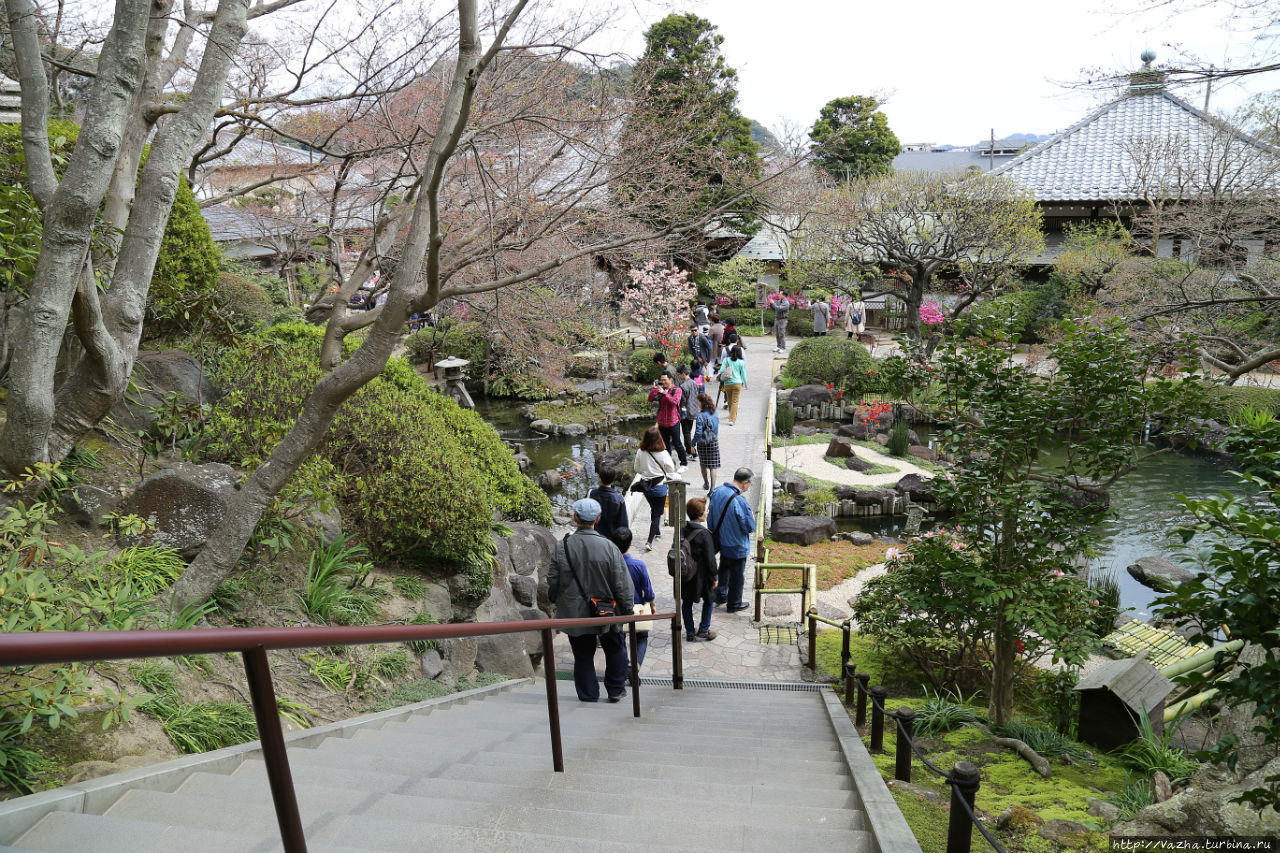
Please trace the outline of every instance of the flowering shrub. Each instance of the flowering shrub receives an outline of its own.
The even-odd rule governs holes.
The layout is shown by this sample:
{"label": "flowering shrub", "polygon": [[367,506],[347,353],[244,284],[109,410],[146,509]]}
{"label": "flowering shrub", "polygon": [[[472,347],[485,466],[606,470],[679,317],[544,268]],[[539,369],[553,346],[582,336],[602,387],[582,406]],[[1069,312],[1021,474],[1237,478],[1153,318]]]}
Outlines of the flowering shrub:
{"label": "flowering shrub", "polygon": [[622,301],[623,315],[632,317],[653,344],[672,355],[683,337],[678,332],[687,327],[691,319],[689,307],[696,296],[696,288],[686,272],[673,267],[667,268],[655,261],[650,261],[638,269],[631,270],[629,274],[632,283]]}
{"label": "flowering shrub", "polygon": [[945,316],[941,307],[936,301],[928,301],[921,305],[920,312],[920,321],[922,325],[931,326],[941,325],[945,320]]}

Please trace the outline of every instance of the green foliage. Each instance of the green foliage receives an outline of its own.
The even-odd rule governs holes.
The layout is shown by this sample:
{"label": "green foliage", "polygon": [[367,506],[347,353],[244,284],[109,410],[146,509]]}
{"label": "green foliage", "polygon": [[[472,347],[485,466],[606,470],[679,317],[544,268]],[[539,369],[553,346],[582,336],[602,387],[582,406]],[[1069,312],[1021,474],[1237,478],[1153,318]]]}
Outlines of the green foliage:
{"label": "green foliage", "polygon": [[471,362],[471,370],[483,370],[489,350],[489,341],[486,327],[480,322],[460,320],[452,317],[443,317],[433,326],[426,327],[410,334],[405,340],[410,361],[415,364],[432,364],[450,356],[465,359]]}
{"label": "green foliage", "polygon": [[245,277],[224,271],[218,276],[215,287],[215,291],[221,303],[231,310],[245,317],[255,325],[262,326],[270,323],[275,313],[275,306],[267,292],[257,283]]}
{"label": "green foliage", "polygon": [[1036,284],[1023,282],[1015,289],[1009,289],[992,299],[978,302],[963,316],[963,322],[956,325],[961,334],[977,329],[997,328],[1015,331],[1023,342],[1035,342],[1043,339],[1051,326],[1062,316],[1065,306],[1061,289],[1054,284]]}
{"label": "green foliage", "polygon": [[405,649],[393,649],[381,652],[374,657],[369,666],[370,672],[375,676],[392,680],[402,678],[408,673],[410,664],[408,655]]}
{"label": "green foliage", "polygon": [[[33,275],[38,261],[43,230],[43,216],[26,186],[25,154],[21,139],[21,126],[17,123],[0,125],[0,263],[0,291],[14,289],[25,294],[27,284]],[[61,176],[79,133],[79,126],[67,121],[51,121],[48,126],[50,150],[56,173]]]}
{"label": "green foliage", "polygon": [[157,696],[176,695],[179,690],[177,674],[174,669],[155,659],[147,659],[130,663],[128,669],[129,673],[143,690]]}
{"label": "green foliage", "polygon": [[[550,523],[550,501],[521,471],[498,435],[477,413],[459,408],[454,400],[434,392],[406,362],[393,359],[379,376],[358,391],[345,403],[317,456],[302,471],[294,489],[329,490],[341,504],[344,518],[354,524],[375,556],[407,555],[419,561],[443,560],[462,562],[486,547],[494,508],[507,517]],[[317,356],[322,331],[302,324],[283,324],[247,339],[225,353],[214,369],[215,380],[234,390],[214,408],[208,426],[210,456],[245,467],[258,466],[293,423],[306,391],[320,378]]]}
{"label": "green foliage", "polygon": [[1114,571],[1103,574],[1091,575],[1088,581],[1088,589],[1092,597],[1091,601],[1097,602],[1093,607],[1090,629],[1096,637],[1101,638],[1111,633],[1115,628],[1115,620],[1120,611],[1120,587]]}
{"label": "green foliage", "polygon": [[917,712],[914,730],[919,735],[928,736],[941,734],[957,728],[966,723],[976,722],[978,718],[972,707],[964,702],[962,695],[949,694],[946,698],[941,692],[931,694],[926,686],[924,690],[926,701]]}
{"label": "green foliage", "polygon": [[1138,717],[1140,732],[1139,738],[1119,748],[1114,754],[1120,763],[1148,778],[1156,771],[1161,771],[1173,782],[1189,778],[1200,768],[1200,762],[1170,744],[1185,717],[1165,726],[1163,731],[1157,735],[1145,710]]}
{"label": "green foliage", "polygon": [[[690,13],[671,14],[654,24],[645,33],[646,47],[632,78],[634,107],[623,127],[621,145],[638,150],[652,150],[677,142],[651,173],[636,169],[612,187],[620,197],[639,204],[645,222],[659,228],[723,204],[748,187],[763,171],[757,143],[752,139],[750,121],[738,112],[737,72],[727,65],[721,52],[723,38],[709,21]],[[733,205],[740,226],[752,228],[758,200],[750,197]]]}
{"label": "green foliage", "polygon": [[994,724],[991,729],[1000,736],[1021,740],[1038,753],[1047,758],[1060,759],[1063,755],[1077,762],[1089,760],[1092,756],[1081,744],[1064,736],[1054,729],[1028,720],[1014,719],[1002,724]]}
{"label": "green foliage", "polygon": [[336,693],[351,690],[361,691],[372,681],[380,681],[372,671],[362,665],[359,660],[348,657],[339,658],[319,653],[302,654],[301,659],[306,663],[311,674],[316,677],[327,690]]}
{"label": "green foliage", "polygon": [[147,316],[147,335],[188,333],[202,322],[195,312],[212,308],[237,316],[243,310],[241,305],[220,297],[218,287],[221,257],[184,175],[180,180],[157,260],[148,297]]}
{"label": "green foliage", "polygon": [[34,793],[37,789],[36,778],[51,769],[52,765],[40,752],[22,745],[17,725],[0,726],[0,789],[7,788],[21,794]]}
{"label": "green foliage", "polygon": [[779,436],[790,436],[793,431],[796,418],[794,408],[788,403],[780,403],[777,407],[775,421],[775,434]]}
{"label": "green foliage", "polygon": [[[1224,449],[1235,454],[1242,494],[1201,499],[1177,498],[1192,519],[1178,531],[1186,543],[1197,535],[1202,543],[1194,554],[1201,567],[1193,578],[1158,596],[1153,606],[1162,616],[1176,620],[1189,619],[1202,626],[1229,625],[1232,638],[1245,641],[1250,665],[1234,670],[1229,678],[1212,683],[1228,707],[1256,703],[1253,731],[1267,742],[1280,742],[1280,638],[1275,627],[1280,623],[1280,420],[1259,414],[1243,420],[1223,443]],[[1235,767],[1241,733],[1229,731],[1209,750],[1197,757]],[[1267,804],[1280,807],[1280,775],[1267,778],[1265,786],[1245,794],[1245,800],[1260,806]],[[1195,689],[1208,689],[1206,676],[1192,673],[1184,680]],[[1206,634],[1192,638],[1201,641],[1211,638]]]}
{"label": "green foliage", "polygon": [[304,610],[312,619],[330,624],[349,625],[366,624],[377,608],[369,593],[362,585],[372,566],[363,559],[368,556],[368,549],[358,544],[352,544],[344,537],[335,542],[322,544],[313,551],[309,558],[306,589],[299,596]]}
{"label": "green foliage", "polygon": [[652,359],[657,350],[646,348],[640,348],[633,351],[629,357],[628,362],[629,372],[632,380],[644,384],[650,384],[658,378],[662,371]]}
{"label": "green foliage", "polygon": [[899,420],[894,423],[890,431],[886,448],[892,456],[904,457],[910,444],[909,427],[905,421]]}
{"label": "green foliage", "polygon": [[440,682],[424,678],[406,682],[396,687],[389,695],[372,706],[369,710],[373,712],[388,710],[406,705],[427,701],[449,695],[455,691],[445,684]]}
{"label": "green foliage", "polygon": [[106,567],[106,572],[118,582],[129,584],[141,597],[151,598],[172,585],[187,567],[177,549],[157,546],[138,546],[122,549]]}
{"label": "green foliage", "polygon": [[[405,643],[406,647],[417,655],[421,655],[433,649],[437,648],[437,643],[433,640],[411,640]],[[421,611],[408,621],[408,625],[433,625],[438,623],[433,615],[426,611]]]}
{"label": "green foliage", "polygon": [[847,180],[852,177],[871,174],[888,174],[892,169],[892,161],[901,151],[899,140],[889,127],[887,117],[879,109],[880,103],[873,97],[849,96],[833,99],[823,106],[808,136],[815,144],[815,161],[835,180]]}
{"label": "green foliage", "polygon": [[1107,798],[1107,801],[1116,806],[1120,811],[1121,820],[1127,820],[1133,817],[1138,811],[1155,802],[1155,796],[1153,786],[1147,778],[1136,778],[1129,781],[1121,792],[1115,796]]}
{"label": "green foliage", "polygon": [[257,737],[257,727],[252,709],[244,703],[232,701],[219,701],[187,703],[172,695],[157,697],[143,704],[139,709],[161,721],[163,729],[181,751],[188,754],[196,754],[247,742]]}
{"label": "green foliage", "polygon": [[705,273],[705,288],[711,295],[728,297],[738,306],[755,306],[755,286],[764,269],[763,261],[735,256],[726,261],[713,263]]}
{"label": "green foliage", "polygon": [[1280,388],[1234,385],[1231,386],[1216,386],[1210,393],[1212,410],[1219,413],[1221,419],[1232,420],[1239,417],[1248,407],[1260,412],[1267,412],[1280,417]]}
{"label": "green foliage", "polygon": [[793,346],[788,357],[785,369],[786,375],[803,384],[818,384],[832,386],[843,390],[855,397],[859,397],[873,385],[878,383],[874,374],[878,373],[878,367],[864,346],[858,342],[834,336],[826,336],[803,340]]}
{"label": "green foliage", "polygon": [[421,578],[410,575],[398,575],[391,580],[392,587],[397,595],[413,600],[421,600],[426,594],[426,584]]}

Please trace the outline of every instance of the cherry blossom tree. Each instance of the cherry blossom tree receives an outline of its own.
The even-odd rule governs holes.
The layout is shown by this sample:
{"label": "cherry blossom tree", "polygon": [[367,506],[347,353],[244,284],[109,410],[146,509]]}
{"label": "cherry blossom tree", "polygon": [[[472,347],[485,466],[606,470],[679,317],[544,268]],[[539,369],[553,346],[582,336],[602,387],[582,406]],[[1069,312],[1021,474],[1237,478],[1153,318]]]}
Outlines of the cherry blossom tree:
{"label": "cherry blossom tree", "polygon": [[633,318],[654,347],[672,354],[678,347],[683,338],[679,333],[690,322],[690,306],[696,295],[696,288],[687,273],[674,267],[667,267],[656,261],[651,261],[629,272],[630,284],[622,303],[624,315]]}

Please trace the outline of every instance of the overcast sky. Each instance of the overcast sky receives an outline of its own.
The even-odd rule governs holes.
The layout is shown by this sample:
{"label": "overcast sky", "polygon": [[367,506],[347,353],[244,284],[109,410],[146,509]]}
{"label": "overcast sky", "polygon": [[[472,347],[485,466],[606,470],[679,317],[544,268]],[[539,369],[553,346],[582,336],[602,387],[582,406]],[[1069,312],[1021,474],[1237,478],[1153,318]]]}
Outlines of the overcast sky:
{"label": "overcast sky", "polygon": [[[895,0],[872,2],[837,0],[693,0],[673,9],[695,12],[715,24],[724,38],[723,52],[739,73],[740,106],[744,114],[772,128],[785,119],[808,129],[827,100],[850,94],[888,93],[885,115],[901,142],[968,144],[987,137],[993,127],[997,137],[1020,132],[1046,134],[1065,128],[1115,92],[1073,91],[1062,84],[1082,80],[1085,67],[1134,70],[1144,49],[1153,48],[1161,61],[1173,59],[1176,52],[1164,44],[1175,43],[1218,65],[1257,49],[1250,34],[1225,29],[1221,11],[1203,10],[1177,13],[1116,14],[1117,7],[1136,6],[1139,0],[1071,0],[1051,3],[1040,0]],[[1233,108],[1254,92],[1280,89],[1280,74],[1271,73],[1215,89],[1210,107],[1215,111]],[[666,11],[653,6],[631,7],[634,24],[623,24],[619,47],[636,56],[643,50],[643,31]],[[1176,93],[1197,106],[1203,106],[1203,85]]]}

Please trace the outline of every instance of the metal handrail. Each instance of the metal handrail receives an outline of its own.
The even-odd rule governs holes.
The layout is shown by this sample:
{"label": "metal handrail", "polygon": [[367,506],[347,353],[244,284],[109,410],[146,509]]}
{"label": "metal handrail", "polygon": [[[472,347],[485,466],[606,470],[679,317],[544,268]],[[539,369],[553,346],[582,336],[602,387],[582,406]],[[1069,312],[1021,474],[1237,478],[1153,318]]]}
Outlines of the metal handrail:
{"label": "metal handrail", "polygon": [[0,666],[12,667],[77,662],[233,652],[243,655],[250,695],[285,853],[306,853],[306,843],[289,766],[266,651],[273,650],[450,639],[536,631],[541,634],[554,772],[564,772],[552,632],[558,630],[628,624],[631,663],[630,682],[634,717],[640,717],[636,622],[668,619],[677,626],[678,612],[575,619],[544,619],[513,622],[337,627],[237,628],[129,631],[41,632],[0,635]]}
{"label": "metal handrail", "polygon": [[[951,788],[951,804],[946,853],[970,853],[971,833],[965,819],[974,826],[997,853],[1008,853],[1005,849],[979,821],[974,810],[974,798],[980,782],[977,768],[968,761],[959,761],[951,773],[944,772],[921,753],[913,738],[912,714],[905,708],[906,720],[898,713],[891,713],[885,709],[883,700],[886,694],[883,687],[868,689],[869,675],[858,675],[850,653],[852,622],[850,618],[839,625],[842,631],[841,673],[845,682],[845,706],[853,705],[853,693],[858,692],[857,725],[865,724],[865,703],[869,699],[873,707],[872,736],[872,751],[883,751],[883,718],[887,716],[894,720],[897,734],[895,778],[905,782],[910,782],[910,753],[914,753],[926,768],[942,778]],[[810,612],[810,624],[816,619],[831,622]],[[811,640],[811,667],[813,645]],[[903,754],[904,747],[910,752]]]}

